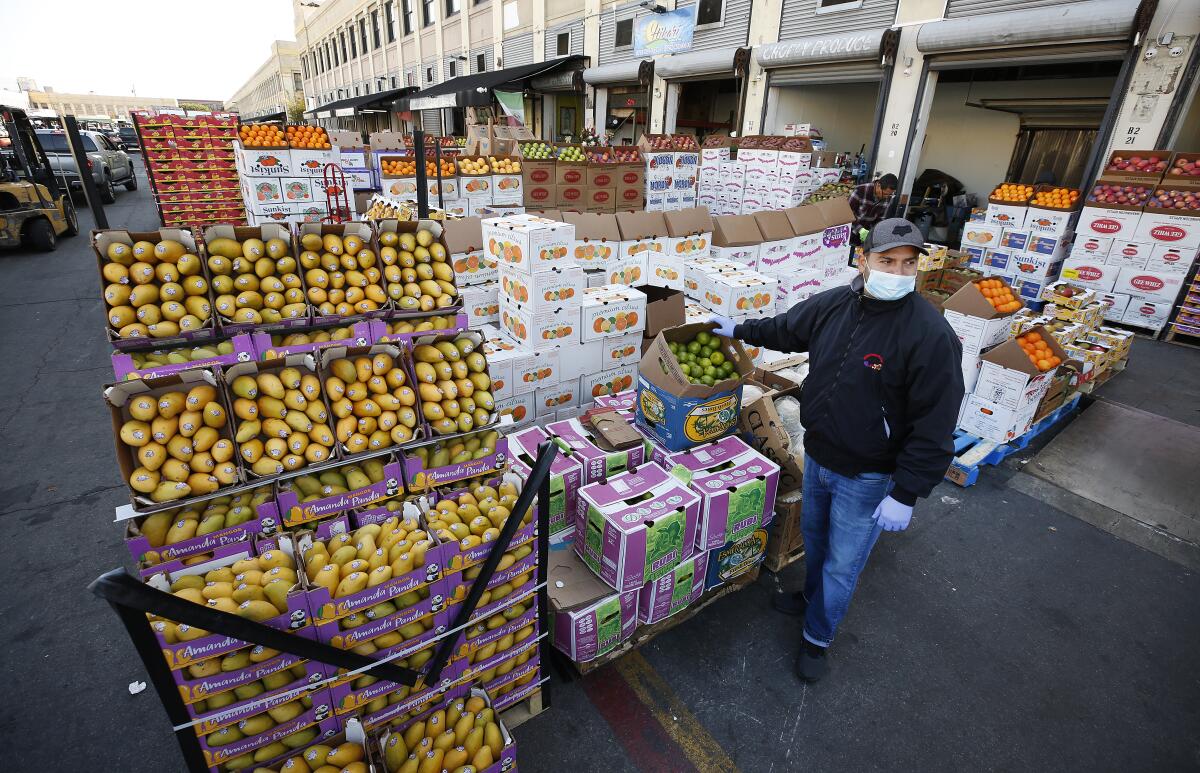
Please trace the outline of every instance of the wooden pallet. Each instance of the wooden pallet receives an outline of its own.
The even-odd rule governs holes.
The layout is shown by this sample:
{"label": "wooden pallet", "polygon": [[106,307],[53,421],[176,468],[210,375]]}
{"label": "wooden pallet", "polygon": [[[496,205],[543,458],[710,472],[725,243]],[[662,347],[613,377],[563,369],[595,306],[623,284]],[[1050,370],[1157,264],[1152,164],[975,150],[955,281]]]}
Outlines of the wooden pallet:
{"label": "wooden pallet", "polygon": [[805,554],[805,549],[803,543],[790,551],[782,553],[778,555],[767,555],[764,559],[763,566],[769,571],[776,574],[786,567],[804,558]]}
{"label": "wooden pallet", "polygon": [[1176,329],[1172,326],[1168,326],[1167,330],[1163,338],[1164,341],[1183,346],[1194,348],[1200,348],[1200,335],[1188,333]]}
{"label": "wooden pallet", "polygon": [[504,709],[500,714],[506,726],[511,730],[532,719],[545,711],[542,698],[542,692],[540,689],[518,702]]}
{"label": "wooden pallet", "polygon": [[1103,320],[1103,326],[1124,330],[1132,333],[1137,337],[1152,340],[1158,340],[1160,336],[1161,331],[1124,322],[1108,320]]}
{"label": "wooden pallet", "polygon": [[976,484],[981,467],[998,465],[1011,455],[1026,448],[1034,439],[1078,409],[1082,396],[1077,392],[1061,406],[1037,422],[1024,434],[1005,443],[986,440],[962,431],[956,431],[954,439],[955,457],[944,478],[964,488]]}
{"label": "wooden pallet", "polygon": [[631,638],[613,650],[592,660],[581,663],[572,663],[576,671],[581,675],[586,675],[608,664],[671,629],[685,622],[719,599],[746,587],[757,579],[760,569],[756,567],[720,587],[707,592],[694,604],[664,620],[649,625],[639,626]]}

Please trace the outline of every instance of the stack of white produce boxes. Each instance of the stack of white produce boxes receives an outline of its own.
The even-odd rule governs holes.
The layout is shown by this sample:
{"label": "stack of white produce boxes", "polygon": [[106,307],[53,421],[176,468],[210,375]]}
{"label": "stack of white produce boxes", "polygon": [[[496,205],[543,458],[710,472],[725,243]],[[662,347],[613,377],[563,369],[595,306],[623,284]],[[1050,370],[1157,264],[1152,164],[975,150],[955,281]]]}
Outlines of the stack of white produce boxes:
{"label": "stack of white produce boxes", "polygon": [[[497,360],[499,373],[510,373],[509,388],[496,394],[501,413],[509,413],[517,424],[572,418],[591,405],[594,396],[622,391],[632,386],[646,317],[646,295],[628,286],[608,284],[589,288],[581,264],[575,257],[575,225],[528,214],[483,220],[482,235],[486,253],[497,258],[499,279],[499,330],[512,346],[492,341],[488,365]],[[495,338],[495,332],[489,329],[484,336]]]}

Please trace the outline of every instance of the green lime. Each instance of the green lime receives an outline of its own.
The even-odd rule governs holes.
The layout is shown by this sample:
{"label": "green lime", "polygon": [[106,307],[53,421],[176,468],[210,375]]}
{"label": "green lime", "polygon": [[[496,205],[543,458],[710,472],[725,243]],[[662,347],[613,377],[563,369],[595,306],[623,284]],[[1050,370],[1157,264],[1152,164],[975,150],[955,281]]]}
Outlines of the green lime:
{"label": "green lime", "polygon": [[702,331],[697,334],[696,339],[702,346],[709,345],[713,338],[712,334],[706,331]]}
{"label": "green lime", "polygon": [[681,364],[681,369],[684,375],[690,375],[691,371],[691,366],[686,363]]}
{"label": "green lime", "polygon": [[678,353],[679,349],[679,344],[673,341],[668,343],[669,348],[672,353]]}
{"label": "green lime", "polygon": [[717,350],[712,352],[709,356],[709,360],[714,365],[721,365],[725,360],[725,356],[721,351]]}
{"label": "green lime", "polygon": [[708,386],[712,386],[715,382],[714,378],[709,375],[703,375],[700,380],[704,385]]}
{"label": "green lime", "polygon": [[717,373],[717,371],[713,366],[709,365],[705,365],[702,369],[702,373],[706,376],[715,377]]}
{"label": "green lime", "polygon": [[723,377],[729,377],[735,373],[735,369],[733,363],[728,361],[726,361],[719,366],[720,371],[723,375]]}
{"label": "green lime", "polygon": [[695,354],[699,353],[702,349],[702,345],[697,341],[693,340],[687,344],[687,348],[688,352]]}

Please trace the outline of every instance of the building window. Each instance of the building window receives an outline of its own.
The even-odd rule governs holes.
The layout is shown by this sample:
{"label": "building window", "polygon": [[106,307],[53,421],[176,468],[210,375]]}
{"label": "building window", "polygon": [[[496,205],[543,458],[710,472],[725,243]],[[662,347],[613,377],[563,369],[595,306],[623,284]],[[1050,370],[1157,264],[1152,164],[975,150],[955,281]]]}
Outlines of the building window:
{"label": "building window", "polygon": [[371,11],[371,15],[373,38],[373,48],[378,49],[382,44],[381,34],[379,22],[379,13],[377,9]]}
{"label": "building window", "polygon": [[453,78],[457,76],[457,61],[451,58],[448,62],[448,67],[449,77]]}
{"label": "building window", "polygon": [[293,71],[293,91],[303,91],[303,84],[300,72]]}
{"label": "building window", "polygon": [[412,34],[414,26],[413,0],[402,0],[403,34],[406,36]]}
{"label": "building window", "polygon": [[398,88],[397,87],[397,76],[393,75],[390,79],[391,88],[394,89]]}
{"label": "building window", "polygon": [[325,42],[323,46],[326,70],[332,69],[332,60],[330,56],[329,43]]}
{"label": "building window", "polygon": [[432,83],[434,79],[433,72],[433,67],[426,67],[426,77],[427,83]]}
{"label": "building window", "polygon": [[618,48],[624,47],[628,47],[632,46],[633,19],[618,20],[615,29],[615,35],[614,46]]}
{"label": "building window", "polygon": [[[302,56],[301,59],[304,79],[309,79],[309,67],[308,60],[307,56]],[[296,88],[299,90],[300,86]]]}
{"label": "building window", "polygon": [[449,17],[459,13],[460,7],[459,0],[445,0],[445,5],[446,17]]}
{"label": "building window", "polygon": [[724,0],[699,0],[696,21],[696,27],[712,24],[717,26],[723,22]]}
{"label": "building window", "polygon": [[360,95],[360,87],[356,85],[354,88],[354,96],[357,96],[356,97]]}
{"label": "building window", "polygon": [[333,64],[336,69],[341,63],[339,59],[337,42],[336,38],[331,38],[331,44]]}
{"label": "building window", "polygon": [[358,58],[358,50],[355,32],[354,29],[354,24],[352,21],[349,26],[349,43],[351,58]]}
{"label": "building window", "polygon": [[476,72],[486,72],[486,55],[481,53],[476,55]]}
{"label": "building window", "polygon": [[520,23],[519,16],[519,6],[517,2],[506,2],[503,7],[503,29],[508,30],[518,27]]}
{"label": "building window", "polygon": [[344,31],[340,31],[339,36],[341,49],[341,53],[343,62],[348,62],[349,58],[347,52],[346,36]]}
{"label": "building window", "polygon": [[396,41],[395,25],[394,2],[390,0],[385,3],[385,19],[387,40],[389,43]]}
{"label": "building window", "polygon": [[570,54],[570,31],[557,34],[556,39],[556,54],[559,56],[565,56]]}
{"label": "building window", "polygon": [[433,25],[435,21],[434,14],[434,0],[422,0],[422,24],[425,28]]}
{"label": "building window", "polygon": [[819,0],[817,11],[818,14],[829,11],[841,11],[861,8],[863,4],[863,0]]}

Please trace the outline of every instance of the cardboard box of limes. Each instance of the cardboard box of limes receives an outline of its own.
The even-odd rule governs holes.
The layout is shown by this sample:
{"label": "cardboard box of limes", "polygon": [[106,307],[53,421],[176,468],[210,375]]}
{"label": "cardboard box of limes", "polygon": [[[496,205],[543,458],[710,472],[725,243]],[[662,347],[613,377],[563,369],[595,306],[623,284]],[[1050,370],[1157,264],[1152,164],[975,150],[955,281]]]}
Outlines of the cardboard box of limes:
{"label": "cardboard box of limes", "polygon": [[736,430],[744,381],[754,368],[753,362],[738,341],[713,334],[709,323],[696,323],[666,329],[660,332],[643,354],[638,368],[636,421],[646,432],[670,450],[678,451],[718,439]]}

